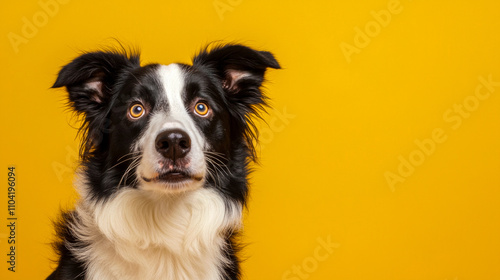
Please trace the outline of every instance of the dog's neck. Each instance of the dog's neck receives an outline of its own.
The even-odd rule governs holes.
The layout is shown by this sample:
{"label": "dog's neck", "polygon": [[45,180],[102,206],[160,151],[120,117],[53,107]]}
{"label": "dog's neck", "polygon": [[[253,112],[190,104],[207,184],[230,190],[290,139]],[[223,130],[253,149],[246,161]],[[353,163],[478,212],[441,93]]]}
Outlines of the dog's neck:
{"label": "dog's neck", "polygon": [[83,245],[70,248],[80,260],[88,264],[87,279],[215,279],[222,279],[224,268],[228,261],[224,252],[230,233],[241,226],[241,204],[234,202],[228,202],[217,192],[209,188],[204,188],[176,195],[161,195],[138,189],[129,188],[121,190],[104,202],[96,202],[88,198],[80,186],[82,198],[76,208],[79,223],[71,225],[71,229]]}

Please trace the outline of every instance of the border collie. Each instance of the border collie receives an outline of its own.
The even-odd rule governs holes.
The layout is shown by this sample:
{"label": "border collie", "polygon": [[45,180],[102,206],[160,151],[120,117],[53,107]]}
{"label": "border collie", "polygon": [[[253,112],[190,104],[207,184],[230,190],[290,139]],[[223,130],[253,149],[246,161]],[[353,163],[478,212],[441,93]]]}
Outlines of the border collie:
{"label": "border collie", "polygon": [[54,244],[59,256],[57,269],[46,279],[124,280],[141,279],[201,280],[240,279],[237,234],[241,226],[242,211],[247,197],[249,165],[255,158],[254,142],[257,134],[251,119],[265,106],[265,98],[260,88],[267,68],[279,69],[280,65],[270,52],[257,51],[243,45],[229,44],[204,48],[194,57],[192,65],[175,63],[167,65],[153,64],[141,66],[138,53],[107,51],[85,53],[61,69],[53,88],[66,87],[70,106],[82,119],[81,164],[77,172],[75,184],[80,196],[74,211],[64,213],[62,219],[56,226],[58,241]]}

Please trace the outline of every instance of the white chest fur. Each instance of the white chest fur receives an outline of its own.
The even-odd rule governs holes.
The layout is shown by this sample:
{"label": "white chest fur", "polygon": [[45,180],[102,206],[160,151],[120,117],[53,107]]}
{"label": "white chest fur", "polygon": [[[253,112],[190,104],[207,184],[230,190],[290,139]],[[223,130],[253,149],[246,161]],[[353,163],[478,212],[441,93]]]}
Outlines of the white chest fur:
{"label": "white chest fur", "polygon": [[79,220],[71,226],[71,230],[85,246],[75,246],[70,248],[78,258],[88,264],[86,280],[130,280],[143,279],[194,280],[198,279],[215,280],[222,278],[222,268],[227,261],[222,251],[226,245],[222,233],[239,228],[241,223],[241,206],[236,203],[228,206],[216,191],[208,189],[200,189],[190,192],[173,196],[160,195],[152,192],[134,189],[125,189],[104,203],[92,203],[82,198],[76,210]]}

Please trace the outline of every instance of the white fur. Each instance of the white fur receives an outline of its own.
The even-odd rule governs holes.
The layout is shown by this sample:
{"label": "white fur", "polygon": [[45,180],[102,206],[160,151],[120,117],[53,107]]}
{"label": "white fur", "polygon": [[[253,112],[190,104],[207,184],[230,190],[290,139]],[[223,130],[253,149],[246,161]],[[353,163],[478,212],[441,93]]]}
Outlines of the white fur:
{"label": "white fur", "polygon": [[220,194],[211,189],[201,188],[193,191],[174,194],[166,194],[148,190],[125,188],[121,190],[105,202],[95,202],[87,198],[87,186],[83,183],[79,188],[83,197],[77,206],[76,213],[79,219],[77,223],[70,225],[72,231],[84,247],[68,247],[79,259],[87,264],[87,280],[135,280],[139,279],[170,280],[218,280],[223,278],[222,266],[228,261],[223,256],[222,251],[226,245],[223,233],[238,229],[241,224],[241,207],[238,203],[226,204]]}

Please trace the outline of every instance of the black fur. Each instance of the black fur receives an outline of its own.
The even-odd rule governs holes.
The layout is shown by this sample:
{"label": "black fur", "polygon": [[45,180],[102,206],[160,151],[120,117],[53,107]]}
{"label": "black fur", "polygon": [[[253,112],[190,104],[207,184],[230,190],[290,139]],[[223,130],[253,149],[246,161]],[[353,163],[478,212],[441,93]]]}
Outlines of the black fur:
{"label": "black fur", "polygon": [[[134,99],[141,98],[151,112],[158,110],[165,110],[169,105],[161,101],[160,83],[154,73],[159,65],[152,64],[141,67],[138,53],[129,55],[117,52],[94,52],[84,54],[62,68],[53,88],[66,87],[70,107],[82,117],[81,131],[83,138],[80,152],[82,169],[94,200],[105,201],[119,189],[129,187],[138,188],[134,171],[121,180],[130,163],[127,161],[117,164],[123,156],[131,152],[132,143],[140,136],[147,124],[149,115],[134,123],[123,117]],[[185,103],[200,97],[210,102],[214,117],[209,119],[199,119],[196,124],[213,151],[224,155],[217,160],[207,161],[208,168],[217,172],[219,176],[206,178],[206,187],[216,186],[218,192],[228,200],[237,201],[245,206],[248,190],[249,163],[255,159],[254,143],[256,139],[255,130],[252,119],[267,103],[260,89],[267,68],[281,68],[271,53],[259,51],[240,45],[219,45],[210,49],[206,48],[193,58],[193,65],[181,65],[186,74],[184,98]],[[54,245],[60,256],[57,269],[46,279],[85,279],[85,265],[74,258],[66,245],[77,246],[86,246],[79,243],[72,234],[67,225],[79,217],[73,212],[63,214],[62,221],[57,226],[57,235],[61,240]],[[228,247],[225,253],[232,263],[225,268],[227,279],[240,279],[240,274],[237,256],[236,233],[227,232]],[[223,172],[221,165],[226,165],[230,172]],[[245,73],[242,79],[236,79],[238,73]]]}

